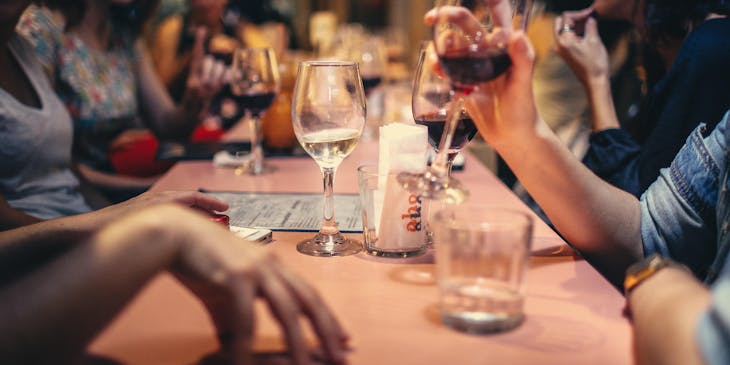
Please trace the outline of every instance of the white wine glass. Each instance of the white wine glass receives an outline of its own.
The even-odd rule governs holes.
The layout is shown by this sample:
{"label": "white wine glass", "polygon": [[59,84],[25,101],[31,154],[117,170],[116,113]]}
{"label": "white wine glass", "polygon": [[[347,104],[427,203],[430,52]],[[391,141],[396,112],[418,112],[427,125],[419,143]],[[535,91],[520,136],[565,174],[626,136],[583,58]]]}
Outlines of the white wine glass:
{"label": "white wine glass", "polygon": [[292,122],[297,139],[303,148],[318,164],[323,176],[324,187],[323,220],[320,230],[313,238],[300,242],[296,248],[301,253],[316,256],[341,256],[354,254],[362,250],[362,243],[345,237],[340,233],[335,220],[333,188],[334,176],[339,165],[355,148],[363,131],[366,114],[366,100],[357,63],[332,61],[306,61],[299,64],[292,105]]}
{"label": "white wine glass", "polygon": [[251,157],[243,167],[245,172],[252,175],[259,175],[274,169],[264,164],[263,155],[263,134],[261,126],[261,118],[263,114],[272,104],[280,86],[280,82],[276,57],[273,48],[243,48],[235,51],[230,84],[231,91],[240,108],[245,111],[245,117],[249,122],[251,133]]}

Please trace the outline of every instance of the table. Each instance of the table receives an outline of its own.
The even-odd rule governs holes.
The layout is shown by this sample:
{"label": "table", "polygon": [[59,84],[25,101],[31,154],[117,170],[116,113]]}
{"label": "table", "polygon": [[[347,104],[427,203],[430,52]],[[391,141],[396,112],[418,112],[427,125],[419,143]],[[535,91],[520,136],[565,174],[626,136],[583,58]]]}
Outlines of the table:
{"label": "table", "polygon": [[[445,327],[439,321],[432,255],[428,254],[412,259],[384,259],[360,254],[353,256],[333,258],[310,257],[297,253],[295,244],[312,233],[274,232],[274,242],[267,247],[278,255],[282,262],[314,285],[341,320],[351,336],[352,351],[348,358],[350,363],[358,365],[373,364],[625,364],[631,362],[631,330],[629,322],[622,316],[623,296],[585,261],[576,255],[549,227],[537,220],[529,271],[527,275],[526,321],[517,330],[495,335],[472,335],[460,333]],[[214,331],[201,304],[169,275],[163,273],[153,280],[90,346],[90,351],[130,364],[194,364],[204,355],[216,350]],[[205,189],[274,192],[289,191],[321,193],[322,183],[316,163],[310,158],[268,159],[278,170],[274,174],[265,176],[236,176],[232,169],[217,168],[207,161],[178,163],[154,186],[153,190]],[[467,154],[465,171],[455,174],[471,191],[473,201],[511,207],[525,211],[529,210],[473,156]],[[357,193],[356,168],[359,164],[377,160],[377,145],[362,142],[338,170],[335,185],[335,193]],[[256,349],[263,351],[279,351],[284,347],[277,325],[263,307],[258,306]]]}

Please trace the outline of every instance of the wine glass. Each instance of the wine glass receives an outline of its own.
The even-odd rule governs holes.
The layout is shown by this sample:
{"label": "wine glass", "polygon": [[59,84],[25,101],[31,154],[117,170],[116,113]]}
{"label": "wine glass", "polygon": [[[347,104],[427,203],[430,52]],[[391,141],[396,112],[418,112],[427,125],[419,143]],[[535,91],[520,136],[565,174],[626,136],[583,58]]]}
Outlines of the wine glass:
{"label": "wine glass", "polygon": [[[456,202],[460,202],[466,199],[468,192],[457,180],[449,177],[449,153],[458,123],[463,118],[464,100],[467,95],[477,89],[481,84],[491,81],[506,71],[512,63],[506,51],[513,23],[516,19],[522,29],[526,29],[528,16],[521,16],[522,13],[529,15],[532,0],[511,0],[512,8],[520,11],[498,11],[493,14],[488,5],[488,0],[436,0],[436,18],[434,26],[434,44],[440,63],[450,82],[453,94],[436,157],[427,171],[422,175],[403,173],[399,174],[399,180],[406,189],[421,196],[434,199],[444,199]],[[466,18],[460,15],[465,7],[478,21],[470,23],[455,24],[456,21],[462,21]],[[503,3],[497,6],[510,6]],[[514,15],[520,14],[521,19]]]}
{"label": "wine glass", "polygon": [[261,125],[261,118],[263,114],[271,105],[279,89],[279,80],[278,67],[274,51],[270,48],[245,48],[235,50],[230,86],[232,93],[240,107],[245,111],[245,119],[249,122],[251,134],[251,153],[250,158],[243,167],[244,171],[252,175],[258,175],[273,170],[270,166],[265,165],[263,159],[263,137]]}
{"label": "wine glass", "polygon": [[[423,42],[420,52],[412,92],[412,110],[416,123],[428,127],[429,144],[437,151],[444,132],[446,121],[452,106],[455,101],[454,92],[448,79],[440,76],[428,65],[427,60],[435,54],[432,42]],[[448,149],[447,166],[447,172],[450,173],[454,159],[460,151],[478,132],[476,125],[463,107],[458,111],[459,117],[451,143]]]}
{"label": "wine glass", "polygon": [[297,250],[302,253],[315,256],[343,256],[359,252],[363,248],[359,242],[346,238],[340,233],[335,220],[333,194],[333,185],[336,169],[345,157],[349,155],[356,146],[364,128],[366,112],[365,96],[357,62],[323,61],[306,61],[299,64],[292,105],[292,122],[297,139],[305,151],[317,162],[323,175],[324,187],[323,222],[319,231],[313,238],[300,242],[297,246]]}

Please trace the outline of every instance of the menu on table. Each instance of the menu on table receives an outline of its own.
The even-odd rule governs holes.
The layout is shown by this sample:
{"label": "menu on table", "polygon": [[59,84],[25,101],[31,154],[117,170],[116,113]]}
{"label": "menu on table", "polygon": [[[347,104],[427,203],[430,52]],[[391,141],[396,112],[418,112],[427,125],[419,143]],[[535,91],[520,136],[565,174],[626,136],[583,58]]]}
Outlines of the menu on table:
{"label": "menu on table", "polygon": [[[273,231],[292,231],[315,232],[320,229],[323,218],[323,194],[295,193],[228,192],[201,190],[202,192],[212,195],[228,203],[230,208],[226,213],[230,218],[230,225],[241,227],[256,227],[267,228]],[[360,200],[357,194],[338,194],[334,196],[335,210],[335,218],[341,233],[357,233],[362,231]]]}

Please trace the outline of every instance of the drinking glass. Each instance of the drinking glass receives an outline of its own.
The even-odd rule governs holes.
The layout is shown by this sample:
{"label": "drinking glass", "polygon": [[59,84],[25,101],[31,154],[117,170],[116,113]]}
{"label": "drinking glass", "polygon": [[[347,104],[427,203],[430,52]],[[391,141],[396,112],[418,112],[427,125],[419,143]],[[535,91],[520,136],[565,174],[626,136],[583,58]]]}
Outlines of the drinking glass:
{"label": "drinking glass", "polygon": [[[477,89],[481,84],[491,81],[506,71],[511,64],[507,49],[513,22],[519,23],[521,28],[526,29],[528,16],[515,17],[516,14],[529,14],[531,0],[511,0],[509,19],[492,19],[492,13],[488,5],[489,0],[436,0],[436,18],[434,26],[434,45],[443,70],[449,78],[453,94],[437,154],[429,169],[424,174],[418,175],[402,173],[399,177],[400,182],[410,191],[428,198],[460,202],[466,199],[468,192],[458,181],[449,176],[449,153],[458,123],[463,118],[464,100],[467,95]],[[453,20],[463,20],[462,16],[453,16],[458,7],[467,8],[477,19],[479,23],[461,24],[454,24]]]}
{"label": "drinking glass", "polygon": [[335,220],[333,194],[333,184],[336,170],[344,158],[354,150],[363,131],[366,113],[365,97],[358,66],[356,62],[320,61],[306,61],[299,64],[292,105],[292,120],[295,133],[299,142],[305,151],[317,162],[323,175],[324,187],[323,222],[319,231],[313,238],[300,242],[297,246],[297,250],[302,253],[315,256],[343,256],[359,252],[363,248],[359,242],[346,238],[340,233]]}
{"label": "drinking glass", "polygon": [[235,50],[234,60],[230,84],[232,93],[240,107],[246,112],[244,118],[249,122],[251,134],[251,154],[250,158],[243,167],[244,171],[252,175],[258,175],[273,170],[264,164],[263,156],[261,118],[263,114],[271,105],[279,89],[279,78],[278,67],[274,51],[270,48],[247,48]]}
{"label": "drinking glass", "polygon": [[439,288],[439,299],[442,322],[451,328],[472,333],[487,333],[507,330],[517,326],[524,321],[524,279],[530,252],[532,233],[532,218],[526,213],[502,208],[471,204],[451,206],[438,212],[433,222],[434,232],[433,238],[436,255],[437,280]]}
{"label": "drinking glass", "polygon": [[[449,80],[440,76],[428,65],[427,60],[435,54],[432,41],[422,43],[412,91],[412,110],[416,123],[428,127],[429,143],[435,150],[439,151],[439,144],[443,135],[448,115],[455,100],[453,91]],[[458,121],[451,144],[448,148],[447,171],[449,175],[453,161],[460,151],[478,132],[477,127],[464,108],[458,110],[459,116]]]}

